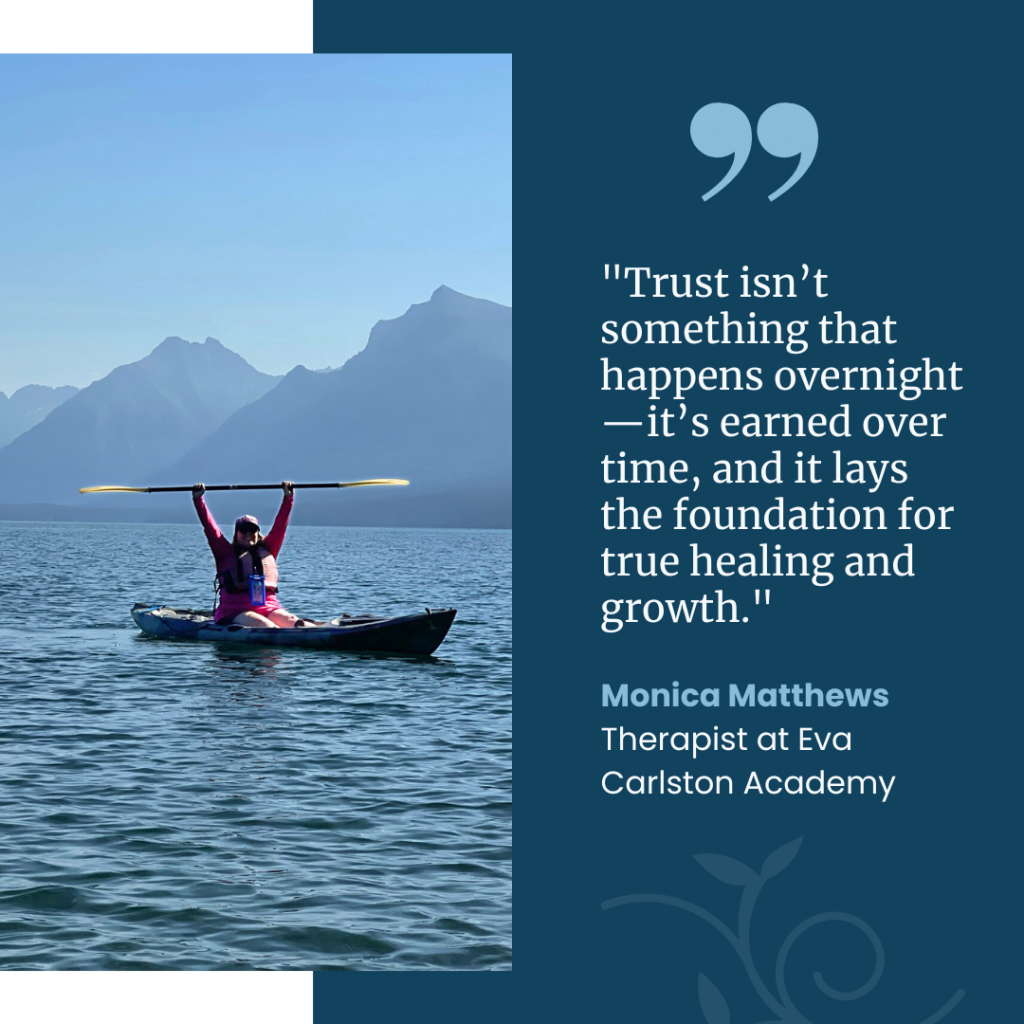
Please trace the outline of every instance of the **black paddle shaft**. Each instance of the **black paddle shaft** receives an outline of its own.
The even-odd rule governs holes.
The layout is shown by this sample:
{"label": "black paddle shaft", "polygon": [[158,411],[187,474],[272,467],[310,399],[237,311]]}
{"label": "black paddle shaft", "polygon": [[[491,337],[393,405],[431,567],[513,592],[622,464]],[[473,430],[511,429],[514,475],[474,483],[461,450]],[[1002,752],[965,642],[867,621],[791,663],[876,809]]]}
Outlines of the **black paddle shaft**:
{"label": "black paddle shaft", "polygon": [[[225,485],[205,485],[205,491],[252,490],[282,490],[282,483],[276,484],[247,484]],[[194,488],[190,486],[177,486],[173,487],[146,487],[146,493],[192,492]],[[297,483],[293,484],[294,489],[305,488],[338,488],[346,485],[342,483],[334,482],[330,483]]]}

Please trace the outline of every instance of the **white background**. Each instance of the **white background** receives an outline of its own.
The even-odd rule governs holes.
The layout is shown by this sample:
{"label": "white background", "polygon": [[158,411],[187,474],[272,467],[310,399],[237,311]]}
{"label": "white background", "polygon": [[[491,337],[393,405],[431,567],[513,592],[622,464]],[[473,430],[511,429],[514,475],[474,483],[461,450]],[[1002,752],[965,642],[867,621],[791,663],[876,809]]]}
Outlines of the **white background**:
{"label": "white background", "polygon": [[0,52],[9,53],[313,53],[313,0],[16,0],[0,0]]}
{"label": "white background", "polygon": [[4,1024],[46,1024],[71,1020],[78,1024],[210,1024],[311,1024],[313,1017],[313,985],[311,972],[10,972],[0,972],[0,1010]]}

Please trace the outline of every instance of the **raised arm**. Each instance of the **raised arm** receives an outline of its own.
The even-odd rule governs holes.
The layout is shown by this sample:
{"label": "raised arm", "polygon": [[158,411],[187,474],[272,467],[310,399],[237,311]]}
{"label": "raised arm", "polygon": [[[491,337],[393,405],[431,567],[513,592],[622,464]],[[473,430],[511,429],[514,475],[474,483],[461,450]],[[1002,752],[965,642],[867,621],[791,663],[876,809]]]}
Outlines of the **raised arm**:
{"label": "raised arm", "polygon": [[197,485],[193,490],[193,502],[210,547],[215,557],[219,556],[225,548],[230,548],[230,542],[223,535],[206,504],[203,495],[205,488],[201,485]]}
{"label": "raised arm", "polygon": [[276,559],[284,540],[290,515],[294,501],[294,492],[290,482],[284,482],[282,486],[284,491],[284,498],[271,529],[264,539],[264,545]]}

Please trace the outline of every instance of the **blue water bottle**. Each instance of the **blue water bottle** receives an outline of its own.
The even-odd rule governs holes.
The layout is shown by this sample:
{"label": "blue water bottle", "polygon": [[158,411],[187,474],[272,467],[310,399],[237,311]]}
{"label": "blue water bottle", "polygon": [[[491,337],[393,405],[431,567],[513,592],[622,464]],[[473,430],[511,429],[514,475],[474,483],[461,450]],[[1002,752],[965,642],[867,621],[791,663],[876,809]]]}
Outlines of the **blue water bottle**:
{"label": "blue water bottle", "polygon": [[250,603],[255,606],[263,606],[266,602],[265,576],[254,574],[249,576],[250,586]]}

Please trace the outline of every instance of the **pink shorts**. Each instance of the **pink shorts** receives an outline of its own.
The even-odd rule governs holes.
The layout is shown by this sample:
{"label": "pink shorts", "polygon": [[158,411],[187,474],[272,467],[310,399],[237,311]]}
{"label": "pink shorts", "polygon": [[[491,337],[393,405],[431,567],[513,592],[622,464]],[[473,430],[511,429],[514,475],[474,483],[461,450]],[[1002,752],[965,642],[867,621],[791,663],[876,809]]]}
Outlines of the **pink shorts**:
{"label": "pink shorts", "polygon": [[220,603],[215,611],[214,620],[216,624],[224,624],[230,622],[238,615],[244,612],[251,611],[266,616],[276,610],[283,610],[275,594],[269,594],[266,603],[256,607],[247,601],[244,595],[228,594],[222,596]]}

